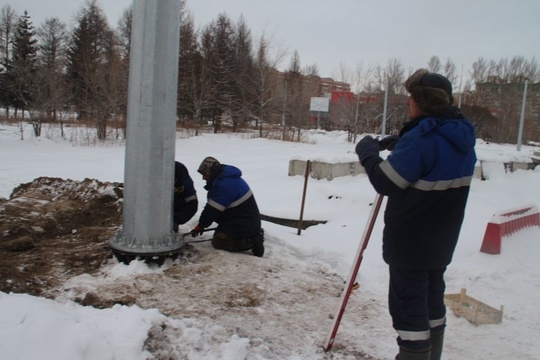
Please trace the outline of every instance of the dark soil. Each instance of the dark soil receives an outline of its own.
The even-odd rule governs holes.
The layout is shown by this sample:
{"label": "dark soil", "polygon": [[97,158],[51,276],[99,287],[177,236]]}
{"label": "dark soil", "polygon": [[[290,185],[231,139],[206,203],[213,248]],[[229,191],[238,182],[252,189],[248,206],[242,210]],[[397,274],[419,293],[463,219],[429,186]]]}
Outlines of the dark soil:
{"label": "dark soil", "polygon": [[108,243],[121,224],[121,212],[123,193],[122,183],[107,183],[91,179],[76,181],[57,178],[41,177],[29,183],[22,184],[14,189],[9,199],[0,199],[0,291],[31,294],[47,297],[47,289],[55,288],[68,278],[85,273],[93,274],[113,255]]}

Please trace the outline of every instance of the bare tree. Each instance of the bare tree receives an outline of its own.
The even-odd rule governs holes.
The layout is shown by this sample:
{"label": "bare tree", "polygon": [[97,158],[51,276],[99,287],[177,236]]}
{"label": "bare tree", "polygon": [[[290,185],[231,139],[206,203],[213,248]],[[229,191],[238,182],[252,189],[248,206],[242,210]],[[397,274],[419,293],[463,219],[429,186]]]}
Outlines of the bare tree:
{"label": "bare tree", "polygon": [[[397,58],[391,58],[384,69],[379,65],[375,74],[376,84],[379,89],[387,89],[388,102],[387,103],[386,123],[385,127],[391,132],[401,127],[406,118],[406,107],[404,101],[405,90],[403,86],[405,79],[403,66]],[[383,114],[384,102],[379,101],[371,106],[371,113],[379,114]],[[378,132],[382,127],[383,116],[380,116],[381,121],[374,122],[375,127],[374,131]],[[380,112],[376,111],[373,106],[380,106]],[[381,94],[380,98],[382,100],[383,96]]]}
{"label": "bare tree", "polygon": [[342,81],[350,83],[355,96],[354,103],[353,102],[354,109],[353,116],[349,118],[349,135],[348,140],[355,143],[359,132],[366,129],[368,124],[362,124],[360,121],[361,118],[365,118],[365,113],[370,101],[370,84],[371,84],[374,72],[374,68],[370,66],[366,67],[360,62],[356,66],[355,71],[350,73],[350,79],[343,78]]}
{"label": "bare tree", "polygon": [[441,71],[442,65],[440,60],[438,56],[432,56],[428,62],[428,70],[431,72],[438,73]]}
{"label": "bare tree", "polygon": [[302,73],[306,76],[316,77],[320,77],[319,73],[319,69],[317,65],[318,64],[313,64],[309,65],[303,67]]}
{"label": "bare tree", "polygon": [[281,113],[281,107],[273,90],[278,87],[283,88],[280,79],[284,79],[276,76],[277,71],[275,70],[284,57],[284,52],[278,49],[272,58],[270,54],[270,49],[272,45],[272,40],[267,38],[264,33],[259,39],[257,47],[255,52],[253,76],[252,81],[254,86],[255,102],[255,108],[254,113],[262,131],[262,124],[270,122],[273,115]]}
{"label": "bare tree", "polygon": [[376,83],[379,89],[384,89],[388,88],[389,93],[393,94],[400,93],[404,92],[403,86],[404,80],[404,70],[403,66],[400,61],[396,58],[390,59],[385,67],[378,66],[375,75]]}
{"label": "bare tree", "polygon": [[121,17],[118,22],[116,33],[122,57],[129,59],[131,44],[132,23],[133,13],[133,5],[129,5],[123,12]]}
{"label": "bare tree", "polygon": [[[486,82],[488,78],[488,62],[484,58],[480,57],[479,59],[472,64],[472,70],[470,73],[470,79],[468,84],[465,86],[472,90],[471,91],[468,97],[467,98],[469,105],[476,106],[483,106],[485,97],[483,93],[477,89],[476,89],[476,84],[478,84]],[[478,91],[472,92],[473,89],[475,89]]]}
{"label": "bare tree", "polygon": [[63,107],[67,94],[66,88],[64,67],[66,58],[65,49],[67,42],[67,38],[66,25],[57,18],[49,18],[37,29],[37,34],[39,42],[38,62],[40,71],[37,74],[37,83],[33,90],[33,99],[32,108],[34,111],[33,116],[37,116],[40,122],[45,118],[50,118],[54,121],[60,121],[61,136],[64,137],[63,126],[63,116],[60,116],[60,111]]}
{"label": "bare tree", "polygon": [[11,43],[12,37],[14,33],[16,25],[16,14],[10,5],[4,5],[0,11],[0,65],[3,71],[7,71],[6,64],[10,62],[11,48]]}
{"label": "bare tree", "polygon": [[[356,128],[355,120],[359,106],[359,97],[355,97],[353,92],[347,93],[335,94],[331,99],[329,116],[333,126],[341,129],[346,128],[349,133],[349,142],[351,140]],[[355,91],[360,80],[356,77],[357,74],[348,66],[342,63],[340,63],[337,74],[334,74],[337,81],[350,84]]]}
{"label": "bare tree", "polygon": [[306,99],[306,95],[304,92],[304,77],[301,71],[301,63],[299,53],[295,50],[291,58],[289,67],[285,73],[285,81],[286,83],[284,100],[286,105],[284,106],[289,127],[293,127],[293,139],[295,131],[297,131],[297,140],[300,140],[300,130],[307,121],[309,110],[309,99]]}
{"label": "bare tree", "polygon": [[9,118],[10,108],[12,104],[13,100],[12,96],[9,90],[9,78],[7,74],[11,61],[12,41],[16,26],[16,14],[10,5],[4,5],[0,11],[0,91],[0,102],[6,109],[6,117]]}
{"label": "bare tree", "polygon": [[[536,60],[528,61],[521,57],[515,57],[510,60],[504,58],[497,61],[493,60],[487,61],[481,58],[473,64],[473,71],[471,75],[474,82],[474,87],[467,95],[467,104],[475,111],[471,111],[471,119],[483,137],[487,136],[497,142],[514,142],[518,130],[525,80],[537,79],[537,70]],[[529,119],[523,133],[525,138],[534,139],[539,127],[537,117],[534,110],[529,115]],[[534,109],[535,96],[530,96],[527,101],[526,108]]]}
{"label": "bare tree", "polygon": [[[117,112],[118,118],[123,118],[124,124],[127,116],[129,75],[130,56],[131,48],[132,20],[133,16],[133,5],[131,4],[124,10],[120,19],[119,19],[116,31],[116,37],[120,54],[120,64],[121,77],[119,80],[120,89],[119,90],[119,102]],[[125,125],[124,127],[124,137],[125,135]]]}
{"label": "bare tree", "polygon": [[540,71],[538,67],[538,64],[535,58],[532,58],[530,61],[525,64],[524,71],[526,77],[533,83],[535,83],[540,82]]}
{"label": "bare tree", "polygon": [[[107,132],[108,122],[111,117],[118,119],[118,114],[124,112],[124,107],[127,101],[127,94],[125,91],[126,87],[125,68],[117,46],[118,42],[114,32],[110,31],[105,34],[108,36],[104,51],[104,63],[98,69],[95,88],[97,89],[96,98],[99,102],[96,106],[98,138],[102,140],[107,138]],[[116,138],[120,135],[117,131]]]}
{"label": "bare tree", "polygon": [[444,65],[443,71],[443,75],[449,79],[449,80],[452,84],[456,84],[458,76],[456,70],[456,66],[454,62],[449,58],[448,58]]}
{"label": "bare tree", "polygon": [[474,83],[479,83],[484,82],[487,80],[488,72],[488,64],[486,60],[484,58],[480,57],[478,60],[473,63],[472,68],[471,77]]}

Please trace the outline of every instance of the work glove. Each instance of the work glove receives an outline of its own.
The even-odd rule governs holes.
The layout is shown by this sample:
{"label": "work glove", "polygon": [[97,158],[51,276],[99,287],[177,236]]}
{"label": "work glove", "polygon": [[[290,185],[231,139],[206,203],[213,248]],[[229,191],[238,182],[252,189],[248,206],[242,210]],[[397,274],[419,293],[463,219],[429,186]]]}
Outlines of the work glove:
{"label": "work glove", "polygon": [[191,236],[194,237],[199,236],[197,235],[202,235],[204,231],[204,228],[199,225],[198,224],[195,228],[190,231]]}
{"label": "work glove", "polygon": [[379,140],[374,139],[370,136],[365,136],[356,146],[355,150],[359,158],[359,159],[363,166],[365,160],[371,157],[379,157]]}
{"label": "work glove", "polygon": [[379,149],[380,151],[387,150],[392,151],[396,144],[399,139],[399,135],[389,135],[380,140],[379,141]]}

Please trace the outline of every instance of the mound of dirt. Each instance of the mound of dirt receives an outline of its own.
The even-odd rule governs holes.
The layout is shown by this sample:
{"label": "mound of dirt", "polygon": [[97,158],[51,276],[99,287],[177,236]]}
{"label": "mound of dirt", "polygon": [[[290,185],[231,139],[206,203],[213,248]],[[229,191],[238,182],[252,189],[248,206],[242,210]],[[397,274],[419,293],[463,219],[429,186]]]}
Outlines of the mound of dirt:
{"label": "mound of dirt", "polygon": [[0,199],[0,255],[2,259],[0,263],[0,291],[22,293],[47,297],[47,290],[56,287],[68,278],[85,273],[95,273],[112,255],[108,242],[114,235],[121,223],[121,215],[123,192],[123,185],[119,183],[109,183],[91,179],[77,181],[46,177],[40,177],[29,183],[22,184],[14,189],[9,199]]}

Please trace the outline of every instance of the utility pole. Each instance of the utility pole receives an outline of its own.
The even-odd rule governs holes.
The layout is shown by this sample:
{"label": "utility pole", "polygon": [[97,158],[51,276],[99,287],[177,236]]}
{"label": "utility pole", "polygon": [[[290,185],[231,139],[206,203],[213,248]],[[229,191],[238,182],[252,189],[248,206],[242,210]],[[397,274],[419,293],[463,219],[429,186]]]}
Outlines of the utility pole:
{"label": "utility pole", "polygon": [[525,80],[522,104],[522,105],[519,128],[518,132],[517,145],[517,151],[521,150],[522,137],[524,122],[526,104],[527,90],[528,84],[528,80]]}
{"label": "utility pole", "polygon": [[356,139],[358,128],[359,107],[360,103],[360,90],[358,89],[356,105],[355,116],[354,127],[353,142],[356,143]]}
{"label": "utility pole", "polygon": [[176,254],[186,244],[173,231],[172,220],[175,148],[176,134],[176,114],[178,74],[178,62],[180,27],[180,0],[134,0],[133,13],[128,94],[127,133],[124,180],[123,226],[115,238],[110,241],[110,245],[117,258],[128,260],[138,256],[148,258],[162,257]]}
{"label": "utility pole", "polygon": [[462,98],[462,89],[463,71],[463,67],[462,65],[461,72],[460,80],[459,91],[458,103],[457,107],[460,108],[461,108]]}
{"label": "utility pole", "polygon": [[386,85],[384,101],[383,118],[382,120],[381,133],[382,136],[385,136],[386,132],[386,128],[387,112],[388,92],[388,81],[387,79]]}
{"label": "utility pole", "polygon": [[283,80],[283,96],[282,117],[281,121],[282,131],[282,138],[283,142],[285,140],[286,128],[286,115],[287,95],[287,80],[284,73]]}

